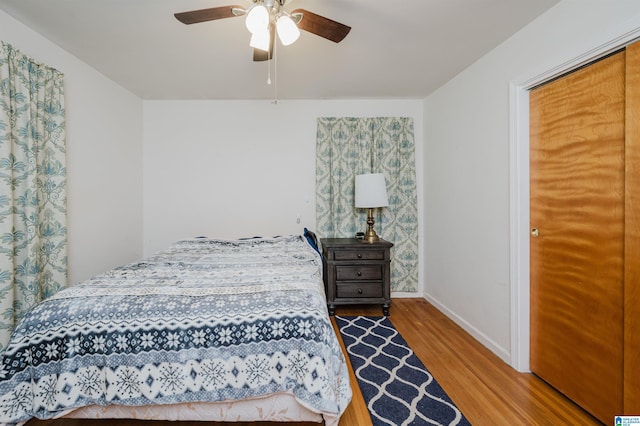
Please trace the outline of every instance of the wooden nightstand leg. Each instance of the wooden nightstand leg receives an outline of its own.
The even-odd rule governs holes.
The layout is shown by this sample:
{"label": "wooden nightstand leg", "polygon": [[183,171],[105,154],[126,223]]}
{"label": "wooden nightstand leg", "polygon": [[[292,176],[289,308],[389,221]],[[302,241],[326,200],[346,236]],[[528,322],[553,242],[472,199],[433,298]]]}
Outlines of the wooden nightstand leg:
{"label": "wooden nightstand leg", "polygon": [[335,314],[335,305],[329,304],[328,305],[329,316],[334,316]]}
{"label": "wooden nightstand leg", "polygon": [[382,307],[383,315],[386,316],[390,316],[389,310],[390,308],[390,304],[383,304]]}

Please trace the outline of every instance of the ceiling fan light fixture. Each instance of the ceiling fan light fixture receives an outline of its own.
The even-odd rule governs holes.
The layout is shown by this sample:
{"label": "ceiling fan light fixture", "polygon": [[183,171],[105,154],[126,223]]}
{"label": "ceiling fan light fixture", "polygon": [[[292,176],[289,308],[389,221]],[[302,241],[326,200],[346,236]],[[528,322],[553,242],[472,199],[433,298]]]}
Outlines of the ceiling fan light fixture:
{"label": "ceiling fan light fixture", "polygon": [[254,32],[251,37],[250,42],[250,46],[256,49],[259,49],[268,52],[270,45],[270,35],[269,28],[267,27],[262,30]]}
{"label": "ceiling fan light fixture", "polygon": [[262,4],[255,4],[249,11],[246,18],[245,23],[248,30],[253,34],[262,31],[268,27],[270,19],[269,12],[266,7]]}
{"label": "ceiling fan light fixture", "polygon": [[300,35],[300,31],[297,26],[294,22],[289,16],[285,15],[280,15],[277,20],[276,25],[278,35],[280,40],[285,47],[293,43],[298,39]]}
{"label": "ceiling fan light fixture", "polygon": [[253,5],[247,8],[235,5],[221,6],[178,13],[173,13],[176,19],[186,25],[246,15],[245,22],[248,31],[252,34],[250,44],[253,48],[253,61],[260,61],[270,60],[274,57],[275,49],[275,34],[278,33],[280,41],[283,45],[289,45],[298,40],[301,31],[306,31],[338,44],[350,33],[351,27],[304,9],[295,9],[289,12],[284,7],[289,0],[252,0]]}

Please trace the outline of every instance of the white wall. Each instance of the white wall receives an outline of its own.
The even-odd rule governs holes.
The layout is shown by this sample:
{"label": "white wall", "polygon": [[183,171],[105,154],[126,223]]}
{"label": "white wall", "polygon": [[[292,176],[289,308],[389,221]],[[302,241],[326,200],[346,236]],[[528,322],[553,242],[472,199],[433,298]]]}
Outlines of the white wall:
{"label": "white wall", "polygon": [[[315,230],[315,158],[316,118],[324,116],[406,116],[414,119],[418,176],[422,178],[422,100],[407,100],[314,101],[279,101],[275,104],[267,101],[144,101],[144,254],[150,254],[181,238],[203,235],[224,238],[301,233],[304,227]],[[422,203],[422,188],[419,180],[418,192]],[[299,225],[296,219],[299,212],[301,219]]]}
{"label": "white wall", "polygon": [[0,10],[0,39],[35,59],[57,69],[65,74],[65,97],[67,134],[68,244],[69,282],[74,283],[110,268],[140,257],[142,252],[142,101],[48,40],[20,23]]}
{"label": "white wall", "polygon": [[[516,177],[510,175],[510,144],[519,141],[510,139],[510,114],[514,112],[510,103],[509,86],[558,68],[592,51],[605,42],[622,37],[640,26],[640,4],[635,0],[602,1],[598,0],[564,0],[425,99],[425,296],[506,361],[512,363],[511,325],[517,315],[511,316],[510,293],[514,288],[528,293],[528,275],[518,282],[511,278],[510,248],[510,195],[521,196],[509,186],[516,183]],[[520,231],[527,239],[529,223],[522,220]]]}

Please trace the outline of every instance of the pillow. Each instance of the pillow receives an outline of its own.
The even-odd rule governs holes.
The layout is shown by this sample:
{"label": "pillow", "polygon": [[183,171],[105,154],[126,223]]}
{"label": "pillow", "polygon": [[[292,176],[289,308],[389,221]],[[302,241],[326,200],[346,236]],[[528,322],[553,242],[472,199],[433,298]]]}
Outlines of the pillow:
{"label": "pillow", "polygon": [[316,236],[314,232],[310,231],[306,228],[304,228],[304,235],[310,245],[320,254],[321,254],[318,246],[318,241]]}

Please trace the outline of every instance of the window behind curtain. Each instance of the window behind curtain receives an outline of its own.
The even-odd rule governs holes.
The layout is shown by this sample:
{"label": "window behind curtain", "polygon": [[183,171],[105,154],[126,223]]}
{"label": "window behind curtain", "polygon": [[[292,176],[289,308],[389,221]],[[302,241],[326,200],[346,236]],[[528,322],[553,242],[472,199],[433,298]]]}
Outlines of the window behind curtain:
{"label": "window behind curtain", "polygon": [[375,228],[380,237],[393,243],[391,290],[399,292],[416,292],[418,287],[418,231],[414,133],[412,119],[405,117],[376,117],[370,118],[336,117],[324,117],[317,120],[316,168],[316,208],[317,232],[320,237],[353,237],[357,231],[365,232],[367,210],[354,208],[354,183],[356,175],[367,173],[385,173],[390,207],[375,210],[376,220]]}
{"label": "window behind curtain", "polygon": [[2,41],[0,47],[0,349],[4,347],[15,324],[25,311],[67,285],[66,175],[65,119],[63,74],[26,56]]}

